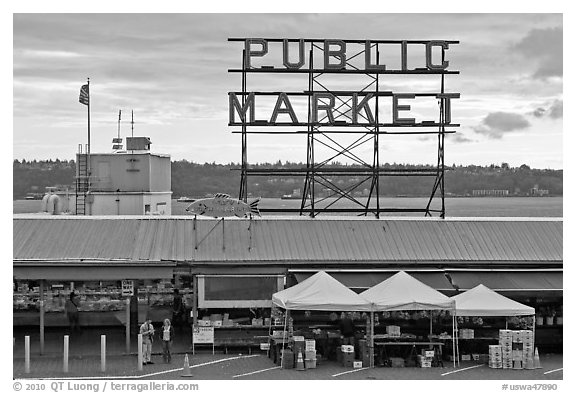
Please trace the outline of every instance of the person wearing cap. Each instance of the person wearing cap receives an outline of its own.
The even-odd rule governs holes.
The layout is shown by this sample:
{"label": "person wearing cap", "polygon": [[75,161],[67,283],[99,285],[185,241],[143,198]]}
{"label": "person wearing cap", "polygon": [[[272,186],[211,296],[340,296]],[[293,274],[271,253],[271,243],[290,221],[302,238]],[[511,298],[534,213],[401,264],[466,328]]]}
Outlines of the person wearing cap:
{"label": "person wearing cap", "polygon": [[70,334],[76,331],[81,332],[79,321],[79,315],[78,308],[79,304],[77,298],[77,296],[73,290],[70,294],[70,298],[66,300],[65,305],[65,312],[69,322],[70,330]]}
{"label": "person wearing cap", "polygon": [[148,317],[145,322],[141,325],[140,330],[140,334],[142,334],[143,352],[143,365],[150,364],[154,364],[151,360],[152,350],[152,345],[154,337],[154,333],[155,331],[150,318]]}

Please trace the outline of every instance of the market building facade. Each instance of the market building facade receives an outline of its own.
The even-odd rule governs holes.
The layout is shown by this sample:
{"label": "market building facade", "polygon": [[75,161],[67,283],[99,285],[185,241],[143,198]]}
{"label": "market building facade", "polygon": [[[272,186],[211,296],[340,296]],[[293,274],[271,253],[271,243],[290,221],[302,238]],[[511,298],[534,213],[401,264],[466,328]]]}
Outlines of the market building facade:
{"label": "market building facade", "polygon": [[561,351],[563,286],[562,219],[548,218],[459,218],[443,219],[401,218],[379,219],[347,217],[281,217],[250,219],[202,219],[193,217],[125,216],[59,216],[15,215],[13,221],[14,326],[54,327],[65,326],[64,302],[72,289],[81,297],[80,322],[86,326],[121,326],[129,321],[134,335],[137,324],[147,316],[158,322],[170,316],[173,288],[179,289],[186,307],[186,323],[195,325],[217,312],[225,312],[229,320],[218,326],[223,342],[227,334],[260,320],[261,330],[268,331],[263,320],[269,319],[273,293],[300,282],[320,270],[324,270],[351,289],[360,292],[375,285],[402,270],[442,293],[452,296],[482,284],[510,298],[535,308],[537,316],[536,344],[543,350]]}

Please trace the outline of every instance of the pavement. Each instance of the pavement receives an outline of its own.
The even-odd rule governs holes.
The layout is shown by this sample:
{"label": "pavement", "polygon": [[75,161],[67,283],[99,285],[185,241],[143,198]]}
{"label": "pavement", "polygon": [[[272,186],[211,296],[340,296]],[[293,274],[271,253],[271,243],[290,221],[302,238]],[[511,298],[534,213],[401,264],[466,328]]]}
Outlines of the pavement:
{"label": "pavement", "polygon": [[[105,373],[101,371],[100,347],[100,334],[103,330],[86,330],[80,335],[72,335],[70,339],[69,372],[63,373],[62,336],[67,332],[59,331],[47,331],[44,355],[39,354],[38,334],[22,331],[14,332],[15,338],[13,357],[13,378],[100,379],[178,380],[185,379],[183,367],[185,355],[188,354],[190,369],[194,380],[563,380],[563,354],[544,354],[540,356],[542,368],[533,370],[513,370],[491,369],[486,365],[473,362],[462,362],[455,368],[448,364],[442,368],[396,368],[350,369],[331,361],[321,361],[316,369],[301,371],[293,369],[282,369],[277,366],[267,357],[265,352],[259,351],[249,354],[244,350],[231,351],[227,354],[217,350],[213,355],[210,348],[197,349],[193,356],[190,348],[189,335],[184,331],[177,334],[173,349],[173,357],[171,365],[163,363],[159,342],[155,342],[153,349],[153,364],[143,366],[143,370],[138,371],[136,346],[134,342],[130,352],[126,354],[125,339],[121,331],[107,331],[107,352]],[[23,336],[27,333],[31,334],[31,353],[30,374],[25,373]]]}

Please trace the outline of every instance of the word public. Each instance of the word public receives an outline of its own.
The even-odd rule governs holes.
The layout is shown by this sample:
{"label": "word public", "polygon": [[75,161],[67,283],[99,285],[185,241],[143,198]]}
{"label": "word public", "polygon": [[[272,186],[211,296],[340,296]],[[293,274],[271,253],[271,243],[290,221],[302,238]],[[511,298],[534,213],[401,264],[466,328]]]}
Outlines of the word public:
{"label": "word public", "polygon": [[[417,94],[413,93],[373,92],[363,90],[362,92],[346,91],[333,92],[327,91],[279,92],[229,92],[229,125],[301,125],[305,124],[340,125],[344,124],[363,126],[381,124],[397,126],[409,126],[418,124],[416,119],[408,116],[411,107],[410,102],[420,96],[428,96],[443,102],[444,124],[451,124],[451,100],[460,98],[460,93]],[[244,58],[243,71],[284,71],[271,66],[252,67],[254,58],[261,58],[264,63],[269,53],[269,41],[282,44],[282,61],[285,72],[308,72],[300,69],[305,66],[305,52],[306,44],[312,42],[311,47],[322,49],[323,55],[323,68],[315,68],[308,71],[321,73],[327,71],[333,74],[345,74],[352,70],[346,68],[350,61],[363,53],[364,57],[364,69],[365,73],[424,74],[435,74],[447,72],[449,64],[444,55],[449,48],[449,41],[420,41],[416,42],[400,41],[390,42],[374,41],[316,40],[294,39],[272,40],[256,38],[244,39]],[[386,44],[400,45],[400,70],[387,70],[385,64],[380,64],[372,58],[372,49],[376,46]],[[408,46],[416,44],[425,45],[425,67],[414,70],[408,69]],[[276,100],[273,109],[270,102],[271,117],[256,119],[256,98],[263,95],[272,96]],[[378,102],[384,97],[391,98],[391,122],[377,121]],[[299,116],[305,118],[305,122],[300,121],[290,97],[303,96],[309,97],[309,110]],[[341,103],[347,101],[350,110],[346,120],[342,120]],[[432,54],[435,48],[442,50],[442,61],[434,61]],[[290,43],[297,44],[297,55],[290,56]],[[360,52],[349,53],[350,44],[360,45]],[[434,120],[421,123],[436,124]],[[277,120],[281,114],[284,121]],[[358,67],[354,65],[353,70],[358,71]]]}
{"label": "word public", "polygon": [[[323,70],[342,70],[346,68],[347,60],[351,57],[347,55],[347,42],[343,40],[326,39],[322,41],[323,45]],[[244,59],[245,61],[244,68],[247,69],[251,68],[251,61],[253,57],[265,57],[268,53],[268,40],[257,38],[245,39]],[[425,52],[426,68],[431,71],[446,70],[449,65],[449,61],[443,60],[438,64],[433,61],[433,48],[438,47],[444,51],[449,49],[449,45],[448,41],[434,40],[423,42],[425,46]],[[290,60],[290,48],[289,43],[294,40],[282,39],[283,66],[287,69],[301,69],[305,64],[305,48],[306,40],[302,39],[297,40],[298,46],[298,61],[294,62]],[[365,70],[370,71],[386,71],[386,64],[375,64],[372,58],[372,52],[371,48],[375,45],[371,40],[364,40],[364,48]],[[401,71],[408,71],[408,53],[409,41],[399,41],[396,45],[400,44],[401,52]],[[260,45],[260,50],[254,47]],[[356,53],[352,56],[356,57]]]}

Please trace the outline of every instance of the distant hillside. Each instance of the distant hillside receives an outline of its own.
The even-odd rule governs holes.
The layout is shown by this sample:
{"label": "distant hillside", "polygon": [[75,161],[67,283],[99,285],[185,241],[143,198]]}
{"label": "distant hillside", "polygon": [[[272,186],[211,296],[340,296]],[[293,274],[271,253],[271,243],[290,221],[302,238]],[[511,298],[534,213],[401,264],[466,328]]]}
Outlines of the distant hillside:
{"label": "distant hillside", "polygon": [[[504,163],[500,165],[483,166],[451,166],[446,172],[445,186],[447,195],[470,196],[474,190],[508,190],[509,195],[528,195],[535,184],[542,190],[548,190],[550,196],[561,196],[563,192],[563,171],[532,169],[526,165],[515,168]],[[182,196],[199,197],[220,192],[227,193],[233,196],[238,196],[240,181],[240,173],[237,169],[239,164],[199,164],[183,160],[172,162],[172,190],[175,198]],[[29,193],[43,193],[46,186],[67,185],[74,186],[75,161],[21,161],[15,160],[13,164],[13,199],[22,199]],[[397,177],[382,177],[380,182],[381,194],[387,196],[428,196],[432,188],[433,178],[428,178],[395,176]],[[283,177],[249,177],[248,191],[255,196],[268,197],[279,197],[286,194],[291,194],[296,189],[302,190],[304,178]],[[305,167],[300,163],[279,162],[272,164],[267,163],[252,165],[259,168],[286,168]],[[401,164],[384,164],[386,169],[405,168],[433,168],[430,166],[421,166]],[[347,184],[357,183],[357,179],[338,177],[340,187],[345,188]],[[357,190],[357,193],[367,192],[368,182]],[[317,190],[320,196],[323,190]],[[334,163],[333,167],[342,166]]]}

